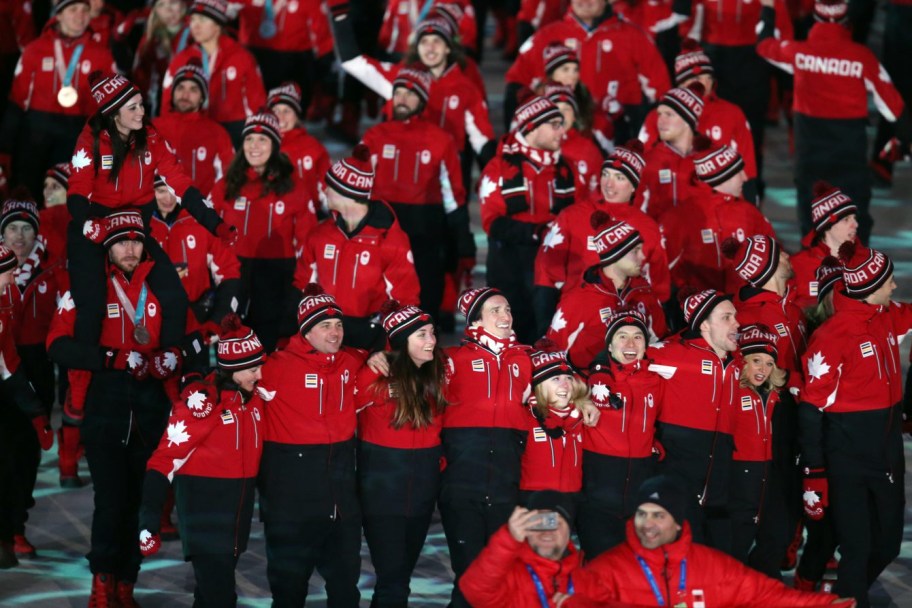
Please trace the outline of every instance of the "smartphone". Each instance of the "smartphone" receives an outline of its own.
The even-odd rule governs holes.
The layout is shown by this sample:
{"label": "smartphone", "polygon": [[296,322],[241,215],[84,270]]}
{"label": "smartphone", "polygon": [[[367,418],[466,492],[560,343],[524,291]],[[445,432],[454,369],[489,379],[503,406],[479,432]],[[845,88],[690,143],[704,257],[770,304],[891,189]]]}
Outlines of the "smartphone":
{"label": "smartphone", "polygon": [[530,530],[535,531],[541,531],[556,530],[558,527],[558,514],[553,511],[547,511],[541,513],[538,520]]}

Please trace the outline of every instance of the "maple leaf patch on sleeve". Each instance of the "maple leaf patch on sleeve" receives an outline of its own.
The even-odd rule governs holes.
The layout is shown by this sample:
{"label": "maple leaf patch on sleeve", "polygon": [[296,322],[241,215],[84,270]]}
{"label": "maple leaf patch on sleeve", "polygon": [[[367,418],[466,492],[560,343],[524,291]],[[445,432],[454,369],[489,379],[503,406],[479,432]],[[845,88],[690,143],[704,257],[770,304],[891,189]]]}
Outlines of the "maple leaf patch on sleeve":
{"label": "maple leaf patch on sleeve", "polygon": [[829,364],[825,362],[825,359],[820,351],[817,351],[808,361],[808,373],[811,382],[816,379],[820,379],[829,372],[831,368]]}

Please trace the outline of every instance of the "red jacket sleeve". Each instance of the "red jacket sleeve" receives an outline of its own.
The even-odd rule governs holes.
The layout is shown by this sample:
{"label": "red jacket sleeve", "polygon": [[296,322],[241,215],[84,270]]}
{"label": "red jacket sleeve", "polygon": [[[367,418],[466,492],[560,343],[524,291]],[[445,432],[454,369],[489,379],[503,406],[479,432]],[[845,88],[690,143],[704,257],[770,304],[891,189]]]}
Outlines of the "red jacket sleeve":
{"label": "red jacket sleeve", "polygon": [[179,402],[172,407],[165,433],[163,434],[157,447],[147,462],[146,470],[156,470],[166,477],[169,481],[173,481],[173,476],[189,458],[197,446],[206,439],[221,421],[220,416],[215,412],[203,419],[198,419],[193,416],[184,402]]}
{"label": "red jacket sleeve", "polygon": [[316,265],[314,257],[313,248],[315,241],[313,233],[318,227],[314,226],[306,239],[305,239],[301,254],[297,259],[293,281],[293,286],[299,290],[303,290],[315,277],[316,269]]}
{"label": "red jacket sleeve", "polygon": [[510,579],[509,574],[515,565],[522,544],[513,538],[505,524],[490,537],[487,545],[471,564],[459,580],[459,587],[469,604],[475,608],[499,608],[512,605],[513,594],[517,591],[505,583]]}
{"label": "red jacket sleeve", "polygon": [[567,273],[570,256],[573,233],[568,225],[569,216],[566,209],[557,216],[543,240],[535,259],[534,285],[562,289],[568,280]]}
{"label": "red jacket sleeve", "polygon": [[656,46],[645,34],[641,34],[641,39],[634,47],[639,50],[636,57],[637,71],[642,91],[650,103],[654,102],[666,92],[671,87],[671,83],[667,67]]}
{"label": "red jacket sleeve", "polygon": [[398,300],[403,305],[417,305],[419,301],[420,284],[415,270],[413,257],[408,237],[397,223],[392,224],[385,237],[383,276],[388,297]]}

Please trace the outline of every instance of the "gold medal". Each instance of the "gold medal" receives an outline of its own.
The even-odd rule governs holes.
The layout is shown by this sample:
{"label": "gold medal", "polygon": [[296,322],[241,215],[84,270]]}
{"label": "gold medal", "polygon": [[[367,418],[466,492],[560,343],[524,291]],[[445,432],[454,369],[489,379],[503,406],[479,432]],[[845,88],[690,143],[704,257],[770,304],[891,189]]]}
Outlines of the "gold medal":
{"label": "gold medal", "polygon": [[73,107],[78,102],[78,92],[73,86],[64,86],[58,91],[57,98],[58,102],[62,107],[67,108]]}

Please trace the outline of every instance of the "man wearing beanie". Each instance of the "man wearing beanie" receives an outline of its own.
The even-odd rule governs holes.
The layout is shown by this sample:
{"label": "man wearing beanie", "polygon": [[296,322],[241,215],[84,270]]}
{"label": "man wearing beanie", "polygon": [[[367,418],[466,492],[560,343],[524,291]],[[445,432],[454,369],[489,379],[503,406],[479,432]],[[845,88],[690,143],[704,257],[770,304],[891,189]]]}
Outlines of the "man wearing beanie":
{"label": "man wearing beanie", "polygon": [[242,134],[245,118],[265,104],[266,96],[262,78],[255,58],[245,47],[223,32],[228,20],[228,2],[224,0],[195,0],[190,7],[190,32],[194,43],[173,57],[164,77],[162,99],[172,99],[172,90],[178,70],[194,60],[200,63],[202,73],[208,81],[209,93],[207,100],[209,117],[222,125],[228,132],[235,148],[241,148]]}
{"label": "man wearing beanie", "polygon": [[360,596],[358,582],[360,574],[361,516],[357,493],[355,449],[356,417],[354,399],[356,377],[364,361],[364,352],[343,346],[343,312],[334,298],[315,283],[305,288],[297,310],[298,330],[285,348],[271,355],[262,371],[262,383],[275,393],[275,398],[269,403],[258,483],[261,516],[265,526],[267,576],[275,607],[300,607],[306,603],[310,576],[315,568],[325,579],[328,605],[348,608],[357,608]]}
{"label": "man wearing beanie", "polygon": [[695,138],[695,146],[692,160],[696,174],[686,202],[667,211],[659,220],[666,238],[666,249],[674,253],[669,261],[672,283],[678,289],[688,286],[700,289],[728,290],[732,288],[730,271],[722,254],[721,244],[731,236],[740,241],[751,235],[762,235],[775,240],[774,228],[756,207],[741,197],[742,186],[745,180],[742,160],[739,153],[726,145],[717,146],[704,136],[700,135]]}
{"label": "man wearing beanie", "polygon": [[638,231],[625,222],[614,221],[602,212],[596,212],[591,219],[592,241],[600,260],[585,271],[580,284],[562,295],[546,334],[561,350],[566,350],[571,364],[576,370],[587,370],[593,359],[605,346],[604,335],[608,320],[618,310],[635,308],[646,313],[648,331],[646,340],[653,341],[663,338],[668,333],[662,306],[646,279],[641,276],[644,259],[642,239]]}
{"label": "man wearing beanie", "polygon": [[637,510],[627,523],[626,542],[602,554],[574,573],[574,592],[570,597],[558,596],[553,599],[559,608],[596,605],[653,606],[701,605],[714,606],[775,606],[781,608],[835,604],[849,606],[853,605],[852,599],[841,599],[832,594],[797,591],[742,564],[726,554],[698,543],[692,535],[692,528],[686,515],[689,498],[685,483],[673,476],[666,474],[647,479],[638,490]]}
{"label": "man wearing beanie", "polygon": [[153,124],[173,148],[187,175],[205,197],[210,193],[215,182],[222,178],[234,156],[231,138],[223,126],[211,118],[204,108],[209,96],[208,75],[204,73],[201,61],[197,58],[191,58],[187,63],[176,70],[171,85],[170,107],[153,120]]}
{"label": "man wearing beanie", "polygon": [[903,533],[905,485],[902,427],[902,385],[899,342],[912,328],[912,306],[890,301],[895,287],[892,261],[880,251],[845,244],[839,251],[844,267],[844,288],[834,291],[834,314],[813,333],[803,360],[805,383],[799,404],[800,444],[804,474],[804,506],[806,515],[815,521],[823,517],[825,508],[832,517],[841,556],[835,592],[856,598],[859,607],[869,607],[868,589],[881,573],[899,554]]}
{"label": "man wearing beanie", "polygon": [[[387,4],[380,30],[377,36],[379,45],[385,52],[398,57],[407,55],[413,35],[420,27],[420,22],[416,21],[417,12],[413,8],[412,0],[391,0]],[[446,20],[453,33],[453,38],[458,37],[458,40],[468,53],[477,57],[478,31],[474,6],[469,2],[457,0],[456,1],[435,3],[428,14],[431,18],[440,18]]]}
{"label": "man wearing beanie", "polygon": [[703,112],[705,91],[699,82],[694,82],[685,87],[678,87],[668,90],[660,100],[656,109],[658,138],[644,154],[645,168],[641,173],[640,184],[636,191],[634,205],[642,209],[658,222],[663,213],[682,204],[688,198],[694,171],[694,163],[690,157],[693,150],[694,137],[698,132],[697,124]]}
{"label": "man wearing beanie", "polygon": [[644,260],[641,275],[648,280],[654,292],[661,302],[670,298],[670,278],[664,243],[657,222],[631,203],[645,165],[642,143],[634,139],[622,146],[618,146],[601,165],[600,196],[583,197],[559,213],[540,246],[535,263],[535,289],[551,290],[554,303],[545,317],[549,323],[558,297],[557,290],[564,291],[577,287],[585,270],[598,263],[599,258],[592,241],[591,215],[599,209],[616,220],[628,223],[642,236]]}
{"label": "man wearing beanie", "polygon": [[38,38],[26,45],[18,62],[4,115],[0,124],[0,177],[5,176],[11,187],[23,185],[35,196],[39,195],[47,166],[69,160],[84,122],[95,110],[88,77],[94,70],[114,70],[114,60],[108,48],[94,40],[89,26],[89,0],[62,0],[57,2],[51,19]]}
{"label": "man wearing beanie", "polygon": [[841,189],[858,207],[858,236],[862,243],[867,244],[873,222],[869,210],[871,195],[871,180],[867,160],[868,90],[872,93],[875,105],[885,119],[896,123],[899,154],[908,154],[912,140],[912,119],[901,97],[891,82],[888,74],[869,48],[852,40],[852,33],[848,25],[848,3],[844,0],[817,0],[814,4],[814,23],[805,41],[780,41],[775,36],[776,16],[784,7],[774,8],[773,0],[762,0],[762,26],[755,52],[777,67],[794,76],[795,181],[797,186],[798,216],[803,234],[812,228],[811,213],[812,189],[816,180],[826,180]]}
{"label": "man wearing beanie", "polygon": [[266,360],[266,351],[254,332],[233,313],[225,317],[219,329],[216,369],[205,377],[186,386],[171,411],[166,430],[146,465],[139,522],[139,550],[147,558],[161,549],[160,517],[170,486],[174,483],[184,559],[191,562],[196,583],[193,593],[196,604],[206,606],[236,606],[235,569],[238,558],[246,549],[253,512],[256,482],[263,446],[258,437],[263,431],[266,402],[274,395],[260,386],[261,370]]}
{"label": "man wearing beanie", "polygon": [[382,349],[384,340],[382,326],[374,319],[387,299],[393,298],[405,305],[417,305],[419,301],[419,284],[413,261],[414,257],[408,237],[401,228],[394,212],[385,202],[374,199],[372,195],[374,177],[370,150],[360,143],[348,158],[337,161],[325,175],[326,193],[330,217],[323,220],[309,232],[295,270],[294,286],[301,291],[310,283],[320,283],[346,313],[343,320],[346,330],[344,340],[347,345],[370,350]]}
{"label": "man wearing beanie", "polygon": [[146,281],[155,264],[144,252],[145,233],[142,218],[137,211],[122,211],[104,217],[101,238],[107,250],[105,315],[102,323],[100,344],[88,344],[74,338],[76,315],[75,305],[69,291],[61,297],[47,340],[49,357],[70,370],[72,401],[83,417],[80,431],[93,481],[94,503],[91,548],[87,556],[93,577],[91,603],[103,605],[104,601],[133,605],[133,591],[141,561],[136,548],[136,538],[139,498],[146,462],[165,429],[171,404],[169,394],[176,398],[182,355],[176,348],[160,350],[159,337],[162,321],[161,304]]}
{"label": "man wearing beanie", "polygon": [[[373,126],[364,134],[363,141],[371,150],[376,173],[372,194],[376,199],[388,202],[392,207],[402,228],[409,237],[421,286],[420,307],[437,319],[443,295],[445,272],[459,269],[460,277],[470,274],[475,262],[476,248],[469,226],[469,216],[460,164],[454,139],[446,130],[425,120],[423,115],[432,86],[430,72],[419,66],[401,68],[392,84],[392,120]],[[446,243],[456,243],[455,260],[448,261]]]}
{"label": "man wearing beanie", "polygon": [[539,246],[543,241],[550,224],[558,213],[575,201],[575,178],[572,170],[559,152],[565,127],[562,115],[554,103],[543,97],[533,96],[517,110],[514,117],[515,129],[506,138],[500,155],[487,164],[482,174],[479,187],[482,226],[488,238],[487,283],[501,290],[512,305],[517,336],[521,342],[530,343],[539,337],[544,327],[537,327],[533,303],[534,262]]}
{"label": "man wearing beanie", "polygon": [[[561,146],[562,155],[574,171],[579,198],[592,196],[598,186],[598,169],[603,163],[603,154],[596,143],[597,141],[590,131],[590,126],[584,123],[585,118],[581,114],[574,87],[551,81],[547,81],[542,90],[542,96],[552,101],[559,109],[564,119],[565,131]],[[591,115],[588,120],[592,120]]]}
{"label": "man wearing beanie", "polygon": [[731,401],[740,368],[735,357],[739,323],[730,296],[710,289],[683,296],[682,305],[686,326],[680,336],[652,346],[646,354],[651,361],[649,368],[666,379],[665,397],[658,417],[657,438],[665,448],[666,456],[659,467],[662,472],[680,477],[686,484],[686,515],[691,524],[695,539],[724,551],[728,549],[729,531],[727,484],[732,452]]}

